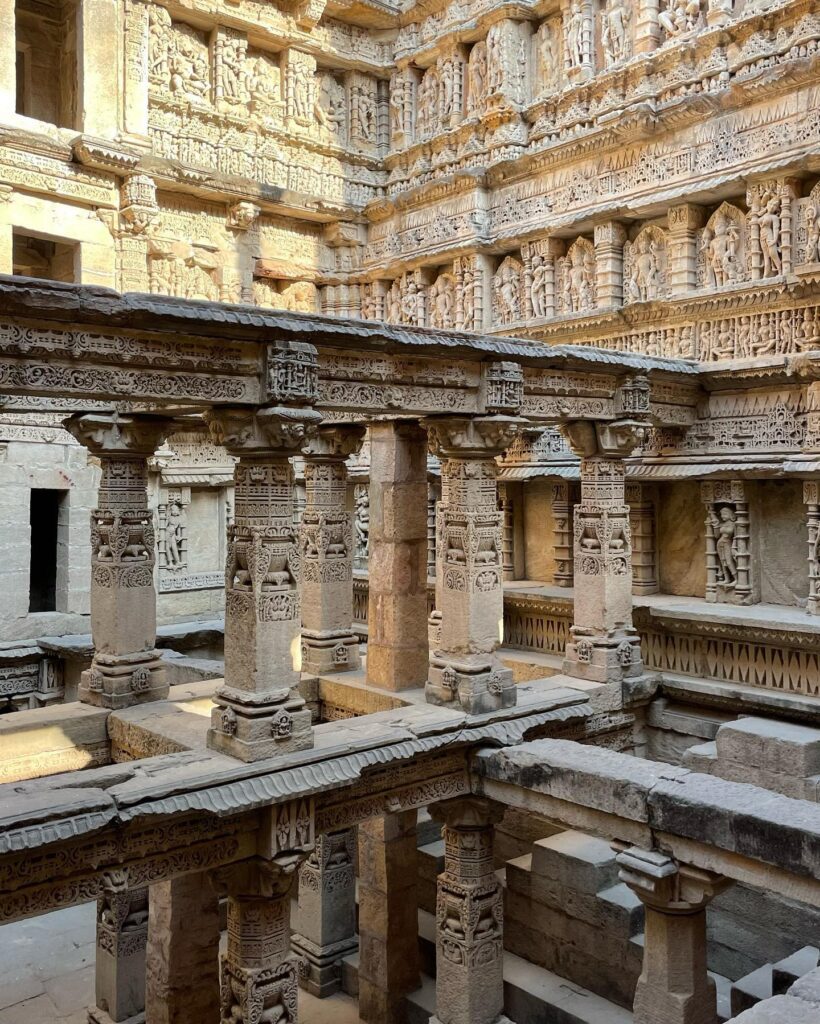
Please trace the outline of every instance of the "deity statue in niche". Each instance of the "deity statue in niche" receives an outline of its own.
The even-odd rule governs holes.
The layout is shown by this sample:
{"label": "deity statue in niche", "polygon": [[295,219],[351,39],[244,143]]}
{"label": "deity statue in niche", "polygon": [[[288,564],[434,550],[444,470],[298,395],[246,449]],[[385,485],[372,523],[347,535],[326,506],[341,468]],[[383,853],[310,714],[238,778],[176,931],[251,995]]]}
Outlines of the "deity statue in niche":
{"label": "deity statue in niche", "polygon": [[504,59],[503,40],[500,25],[495,25],[490,30],[487,37],[486,46],[487,70],[487,92],[491,93],[503,90],[504,82]]}
{"label": "deity statue in niche", "polygon": [[354,525],[356,537],[356,556],[360,559],[366,559],[368,553],[370,516],[369,507],[369,492],[367,486],[358,486],[355,498],[355,514]]}
{"label": "deity statue in niche", "polygon": [[602,15],[602,43],[608,67],[624,60],[629,56],[629,26],[631,18],[631,11],[629,5],[623,0],[610,0]]}
{"label": "deity statue in niche", "polygon": [[805,208],[806,242],[806,248],[804,260],[807,263],[817,262],[820,257],[820,218],[818,218],[818,210],[815,202],[809,202]]}
{"label": "deity statue in niche", "polygon": [[306,65],[298,61],[293,64],[292,78],[293,100],[293,113],[297,119],[307,122],[310,116],[310,102],[311,80]]}
{"label": "deity statue in niche", "polygon": [[573,0],[567,19],[566,29],[567,52],[571,67],[581,67],[584,63],[584,55],[585,15],[583,7],[583,0]]}
{"label": "deity statue in niche", "polygon": [[368,143],[376,142],[376,103],[371,89],[363,84],[356,86],[355,100],[356,119],[356,128],[359,138]]}
{"label": "deity statue in niche", "polygon": [[532,263],[532,275],[530,289],[531,304],[534,318],[542,318],[547,315],[547,296],[546,292],[547,278],[547,268],[542,256],[534,256]]}
{"label": "deity statue in niche", "polygon": [[440,78],[441,87],[440,102],[440,109],[441,117],[445,122],[451,118],[455,112],[455,68],[452,59],[447,59],[441,67]]}
{"label": "deity statue in niche", "polygon": [[469,89],[468,108],[470,113],[479,112],[486,97],[487,87],[487,50],[486,45],[483,41],[476,44],[471,53],[468,73]]}
{"label": "deity statue in niche", "polygon": [[430,326],[441,329],[453,328],[454,324],[455,294],[455,284],[453,278],[447,274],[441,274],[429,291],[430,310],[429,314]]}
{"label": "deity statue in niche", "polygon": [[279,100],[277,82],[270,67],[262,57],[257,57],[251,64],[247,77],[247,88],[252,109],[266,110],[272,108]]}
{"label": "deity statue in niche", "polygon": [[766,195],[761,211],[757,215],[760,233],[760,244],[763,257],[763,277],[777,276],[782,273],[782,262],[780,248],[781,224],[781,200],[776,196]]}
{"label": "deity statue in niche", "polygon": [[707,285],[720,287],[738,280],[740,273],[738,253],[740,237],[738,226],[724,213],[719,210],[713,221],[713,230],[706,228],[702,234],[701,244],[705,257]]}
{"label": "deity statue in niche", "polygon": [[674,37],[691,32],[699,25],[701,18],[701,0],[667,0],[666,9],[660,12],[658,19],[661,26],[666,32],[668,37]]}
{"label": "deity statue in niche", "polygon": [[149,10],[149,50],[150,56],[149,75],[165,83],[169,81],[169,53],[173,37],[172,19],[169,13],[165,8],[158,5],[152,5]]}
{"label": "deity statue in niche", "polygon": [[391,82],[390,93],[390,113],[391,133],[396,134],[404,132],[411,87],[410,83],[403,75],[395,74]]}
{"label": "deity statue in niche", "polygon": [[630,291],[635,301],[649,301],[658,297],[660,286],[660,263],[657,243],[644,233],[637,241],[633,270],[629,285]]}
{"label": "deity statue in niche", "polygon": [[165,533],[165,544],[166,568],[173,570],[180,568],[183,562],[182,549],[184,534],[184,519],[182,505],[177,501],[171,501],[168,506]]}
{"label": "deity statue in niche", "polygon": [[593,289],[594,267],[591,254],[579,245],[573,248],[570,254],[570,262],[565,273],[565,280],[566,306],[569,311],[576,312],[589,311],[593,305]]}
{"label": "deity statue in niche", "polygon": [[499,319],[502,324],[509,324],[521,320],[521,304],[519,295],[520,283],[520,276],[512,260],[506,259],[501,265],[494,278],[494,287]]}
{"label": "deity statue in niche", "polygon": [[463,272],[461,292],[463,304],[463,329],[468,331],[475,330],[480,326],[477,322],[478,305],[477,284],[477,273],[468,265]]}
{"label": "deity statue in niche", "polygon": [[720,582],[725,586],[733,586],[737,580],[736,533],[736,516],[734,510],[728,506],[722,506],[719,513],[711,509],[709,518],[715,538],[717,559],[718,557]]}
{"label": "deity statue in niche", "polygon": [[324,75],[320,80],[318,93],[314,107],[316,119],[320,126],[335,135],[340,134],[344,127],[345,121],[344,88],[332,75]]}
{"label": "deity statue in niche", "polygon": [[538,55],[540,82],[541,87],[540,92],[555,85],[559,77],[560,69],[557,34],[553,22],[545,22],[538,31]]}

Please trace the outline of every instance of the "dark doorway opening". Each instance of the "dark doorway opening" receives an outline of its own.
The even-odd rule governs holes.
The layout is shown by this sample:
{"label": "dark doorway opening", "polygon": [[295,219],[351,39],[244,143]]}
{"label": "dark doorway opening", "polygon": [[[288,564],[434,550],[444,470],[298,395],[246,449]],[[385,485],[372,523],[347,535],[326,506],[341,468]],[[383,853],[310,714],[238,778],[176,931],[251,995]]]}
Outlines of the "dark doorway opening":
{"label": "dark doorway opening", "polygon": [[65,492],[59,490],[41,489],[32,489],[30,504],[31,547],[30,564],[30,593],[29,612],[56,611],[57,548],[59,508]]}

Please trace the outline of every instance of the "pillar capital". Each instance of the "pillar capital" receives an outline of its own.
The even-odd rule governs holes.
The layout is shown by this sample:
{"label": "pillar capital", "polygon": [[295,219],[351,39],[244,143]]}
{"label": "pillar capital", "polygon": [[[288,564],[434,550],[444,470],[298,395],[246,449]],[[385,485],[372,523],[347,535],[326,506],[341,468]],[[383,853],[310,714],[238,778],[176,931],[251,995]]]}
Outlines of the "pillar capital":
{"label": "pillar capital", "polygon": [[561,425],[561,429],[566,437],[573,452],[583,459],[599,458],[621,460],[629,456],[644,443],[649,427],[647,422],[634,419],[623,419],[612,421],[573,420]]}
{"label": "pillar capital", "polygon": [[343,461],[352,455],[357,453],[361,447],[367,428],[361,424],[323,424],[314,431],[308,434],[302,447],[302,454],[306,461],[322,462],[327,461]]}
{"label": "pillar capital", "polygon": [[275,453],[290,455],[298,453],[309,436],[321,423],[321,414],[311,409],[280,406],[257,407],[214,407],[204,415],[215,442],[225,447],[232,455],[242,458],[262,457]]}
{"label": "pillar capital", "polygon": [[442,823],[448,827],[467,830],[485,829],[499,823],[503,819],[505,808],[501,804],[485,798],[472,796],[463,796],[429,805],[428,810],[432,819]]}
{"label": "pillar capital", "polygon": [[443,458],[468,459],[494,459],[510,446],[521,428],[526,422],[518,417],[494,416],[431,417],[422,423],[428,432],[428,440],[431,450]]}
{"label": "pillar capital", "polygon": [[144,414],[123,414],[114,411],[110,412],[78,414],[72,415],[64,421],[65,428],[84,446],[96,456],[128,456],[148,458],[153,455],[157,448],[173,429],[173,420],[166,417]]}
{"label": "pillar capital", "polygon": [[639,898],[646,906],[666,914],[694,914],[704,909],[712,899],[731,883],[730,879],[713,872],[680,863],[660,851],[629,847],[620,852],[616,859],[620,869],[619,877]]}

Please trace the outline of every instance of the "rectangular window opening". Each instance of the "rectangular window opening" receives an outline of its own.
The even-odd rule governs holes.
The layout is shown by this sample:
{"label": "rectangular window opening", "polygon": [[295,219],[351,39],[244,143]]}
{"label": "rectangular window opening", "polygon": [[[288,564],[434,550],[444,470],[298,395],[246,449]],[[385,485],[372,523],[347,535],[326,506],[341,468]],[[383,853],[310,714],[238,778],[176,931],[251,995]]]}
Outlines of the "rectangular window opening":
{"label": "rectangular window opening", "polygon": [[31,541],[30,550],[30,592],[29,611],[33,613],[56,611],[57,556],[58,544],[58,522],[60,506],[66,492],[61,490],[41,489],[31,489],[30,510]]}

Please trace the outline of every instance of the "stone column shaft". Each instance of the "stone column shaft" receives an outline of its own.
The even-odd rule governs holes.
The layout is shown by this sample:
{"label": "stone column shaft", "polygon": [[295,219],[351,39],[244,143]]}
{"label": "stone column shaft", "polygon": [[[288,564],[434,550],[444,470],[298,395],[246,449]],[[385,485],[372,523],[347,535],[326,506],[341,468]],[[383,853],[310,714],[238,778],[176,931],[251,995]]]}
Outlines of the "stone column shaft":
{"label": "stone column shaft", "polygon": [[235,468],[235,519],[229,530],[226,575],[225,648],[225,681],[216,694],[208,746],[249,762],[312,746],[310,713],[298,691],[301,663],[301,625],[298,580],[300,560],[293,518],[294,483],[289,457],[299,450],[319,414],[281,408],[214,410],[208,416],[214,438],[239,460]]}
{"label": "stone column shaft", "polygon": [[597,286],[596,291],[598,308],[608,308],[620,306],[623,302],[623,249],[627,234],[622,224],[613,221],[594,226],[594,238]]}
{"label": "stone column shaft", "polygon": [[504,669],[495,653],[503,638],[503,514],[498,508],[496,457],[511,443],[519,422],[507,416],[469,418],[445,418],[428,421],[428,432],[441,457],[442,500],[439,506],[439,556],[437,562],[437,611],[441,613],[439,648],[431,651],[427,701],[439,704],[457,703],[472,714],[515,704],[515,690],[511,671]]}
{"label": "stone column shaft", "polygon": [[816,481],[804,481],[804,500],[807,510],[808,542],[809,551],[808,557],[809,591],[807,610],[811,615],[820,615],[820,483]]}
{"label": "stone column shaft", "polygon": [[364,433],[364,427],[323,427],[304,449],[306,502],[301,524],[302,577],[302,670],[315,674],[359,668],[358,638],[353,632],[353,565],[354,543],[352,513],[347,510],[347,471],[344,460],[360,446]]}
{"label": "stone column shaft", "polygon": [[669,276],[670,289],[672,296],[678,296],[696,290],[698,284],[697,275],[697,232],[703,225],[703,208],[690,204],[682,204],[669,209],[668,219],[670,243]]}
{"label": "stone column shaft", "polygon": [[572,524],[573,514],[571,498],[571,484],[563,481],[552,485],[552,506],[554,529],[554,551],[555,567],[553,579],[554,585],[570,589],[573,585],[573,553]]}
{"label": "stone column shaft", "polygon": [[632,420],[606,424],[576,423],[566,427],[574,449],[581,457],[581,502],[574,510],[574,621],[563,670],[571,675],[602,683],[620,683],[623,679],[640,675],[642,668],[639,636],[632,625],[632,542],[628,506],[625,501],[625,470],[623,456],[632,452],[641,435],[642,426]]}
{"label": "stone column shaft", "polygon": [[430,806],[431,817],[444,822],[445,870],[438,878],[437,900],[436,991],[436,1014],[429,1024],[499,1024],[504,1021],[503,954],[503,899],[501,885],[494,872],[493,846],[494,826],[503,816],[503,808],[478,798],[466,797]]}
{"label": "stone column shaft", "polygon": [[16,102],[16,33],[15,0],[0,0],[0,120],[8,120],[9,116],[15,114]]}
{"label": "stone column shaft", "polygon": [[150,1024],[177,1024],[184,1021],[217,1021],[220,1010],[219,966],[220,921],[218,896],[205,872],[195,872],[150,886],[148,933],[146,960],[146,1021]]}
{"label": "stone column shaft", "polygon": [[116,710],[167,697],[168,689],[164,668],[156,649],[156,597],[153,575],[156,554],[153,518],[147,499],[147,461],[171,429],[171,421],[151,416],[123,416],[115,413],[71,416],[65,427],[100,460],[102,471],[98,507],[92,513],[91,625],[95,651],[91,669],[83,674],[78,697],[84,702]]}
{"label": "stone column shaft", "polygon": [[660,42],[661,32],[658,18],[660,6],[660,0],[639,0],[635,28],[635,38],[634,51],[636,55],[651,52],[657,48]]}
{"label": "stone column shaft", "polygon": [[372,819],[359,826],[359,931],[360,953],[359,982],[359,1015],[366,1024],[402,1024],[404,997],[419,986],[417,871],[416,811],[408,811]]}
{"label": "stone column shaft", "polygon": [[89,1024],[108,1024],[129,1021],[141,1014],[145,1006],[145,983],[146,949],[149,910],[147,888],[130,890],[123,887],[110,890],[97,901],[97,941],[95,995],[96,1006],[89,1009]]}
{"label": "stone column shaft", "polygon": [[305,958],[308,966],[301,979],[302,986],[320,999],[338,990],[341,979],[341,963],[344,957],[355,951],[358,946],[356,934],[356,895],[354,861],[356,829],[345,830],[317,836],[316,849],[300,869],[297,932],[292,939],[294,948]]}
{"label": "stone column shaft", "polygon": [[628,848],[618,855],[621,878],[644,903],[646,913],[643,969],[637,985],[633,1009],[635,1024],[717,1024],[716,988],[707,971],[706,952],[706,905],[730,882],[721,876],[677,863],[660,852]]}
{"label": "stone column shaft", "polygon": [[121,29],[119,17],[120,5],[113,0],[80,0],[77,11],[77,45],[79,81],[77,109],[81,123],[76,126],[85,133],[105,139],[116,139],[119,128],[118,113],[121,68],[114,56],[118,51]]}
{"label": "stone column shaft", "polygon": [[416,422],[380,422],[371,425],[371,456],[369,502],[369,574],[367,676],[368,684],[391,690],[398,690],[423,686],[427,675],[427,457],[426,435]]}
{"label": "stone column shaft", "polygon": [[305,853],[294,853],[275,862],[256,859],[242,863],[227,873],[228,901],[228,943],[221,964],[221,1024],[256,1024],[263,1021],[286,1021],[290,1024],[298,1023],[298,960],[290,954],[290,911],[292,882],[298,865]]}
{"label": "stone column shaft", "polygon": [[630,510],[629,516],[632,541],[632,567],[633,575],[632,590],[634,595],[653,594],[658,592],[655,517],[655,504],[645,484],[627,484],[626,495]]}

